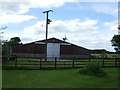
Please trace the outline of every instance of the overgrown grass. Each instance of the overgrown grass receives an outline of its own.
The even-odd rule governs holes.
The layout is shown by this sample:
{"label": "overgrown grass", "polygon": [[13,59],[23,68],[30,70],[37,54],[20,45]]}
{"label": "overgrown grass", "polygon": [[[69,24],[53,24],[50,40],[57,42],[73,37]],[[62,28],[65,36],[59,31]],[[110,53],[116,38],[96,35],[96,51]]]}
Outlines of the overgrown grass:
{"label": "overgrown grass", "polygon": [[78,74],[80,69],[71,69],[53,70],[3,70],[2,75],[2,82],[3,88],[118,88],[118,68],[104,68],[104,70],[108,75],[108,77],[104,78],[92,76]]}
{"label": "overgrown grass", "polygon": [[79,74],[92,75],[100,77],[104,77],[108,75],[104,72],[104,71],[100,66],[98,62],[91,62],[87,64],[85,68],[79,71],[81,73]]}

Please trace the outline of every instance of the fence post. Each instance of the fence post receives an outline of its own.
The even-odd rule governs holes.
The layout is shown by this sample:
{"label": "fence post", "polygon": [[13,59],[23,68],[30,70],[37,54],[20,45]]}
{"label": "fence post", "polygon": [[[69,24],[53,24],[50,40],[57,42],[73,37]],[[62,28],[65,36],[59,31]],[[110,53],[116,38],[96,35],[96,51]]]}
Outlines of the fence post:
{"label": "fence post", "polygon": [[117,68],[117,56],[115,59],[115,65]]}
{"label": "fence post", "polygon": [[103,68],[104,66],[104,57],[103,59]]}
{"label": "fence post", "polygon": [[57,61],[57,57],[55,57],[55,68],[56,70]]}
{"label": "fence post", "polygon": [[17,67],[17,57],[15,57],[15,70]]}
{"label": "fence post", "polygon": [[90,59],[89,57],[89,63],[90,61],[91,57]]}
{"label": "fence post", "polygon": [[40,57],[40,70],[42,67],[42,60],[41,62],[42,59]]}
{"label": "fence post", "polygon": [[74,68],[74,59],[73,57],[72,67]]}

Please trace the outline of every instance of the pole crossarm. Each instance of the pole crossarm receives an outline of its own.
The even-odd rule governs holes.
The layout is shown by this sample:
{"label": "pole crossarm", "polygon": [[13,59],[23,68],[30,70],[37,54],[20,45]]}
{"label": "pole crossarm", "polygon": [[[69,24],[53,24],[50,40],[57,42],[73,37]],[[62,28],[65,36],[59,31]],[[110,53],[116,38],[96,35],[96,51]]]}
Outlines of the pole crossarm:
{"label": "pole crossarm", "polygon": [[53,10],[47,10],[49,11],[44,11],[43,13],[53,12]]}

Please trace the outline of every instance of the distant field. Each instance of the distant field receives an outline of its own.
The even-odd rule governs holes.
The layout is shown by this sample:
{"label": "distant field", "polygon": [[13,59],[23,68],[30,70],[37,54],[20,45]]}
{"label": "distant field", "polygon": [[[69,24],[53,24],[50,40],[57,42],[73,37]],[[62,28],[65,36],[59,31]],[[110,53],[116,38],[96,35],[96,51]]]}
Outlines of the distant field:
{"label": "distant field", "polygon": [[[104,55],[110,56],[119,56],[120,58],[120,54],[106,54]],[[97,56],[103,55],[104,54],[92,54],[90,55]]]}
{"label": "distant field", "polygon": [[77,69],[70,69],[52,70],[3,70],[2,73],[2,87],[5,88],[118,88],[118,68],[103,68],[103,69],[108,75],[108,77],[99,77],[84,75],[82,75],[78,73],[81,68]]}

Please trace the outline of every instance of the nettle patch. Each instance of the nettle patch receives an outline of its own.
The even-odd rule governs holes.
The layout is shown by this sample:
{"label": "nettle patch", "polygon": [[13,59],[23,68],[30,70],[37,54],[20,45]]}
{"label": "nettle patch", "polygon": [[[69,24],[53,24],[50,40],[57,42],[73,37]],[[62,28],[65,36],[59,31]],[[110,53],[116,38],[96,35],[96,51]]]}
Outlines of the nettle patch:
{"label": "nettle patch", "polygon": [[81,74],[92,75],[100,77],[103,77],[107,75],[100,66],[98,62],[89,62],[86,66],[86,67],[80,70],[79,73]]}

